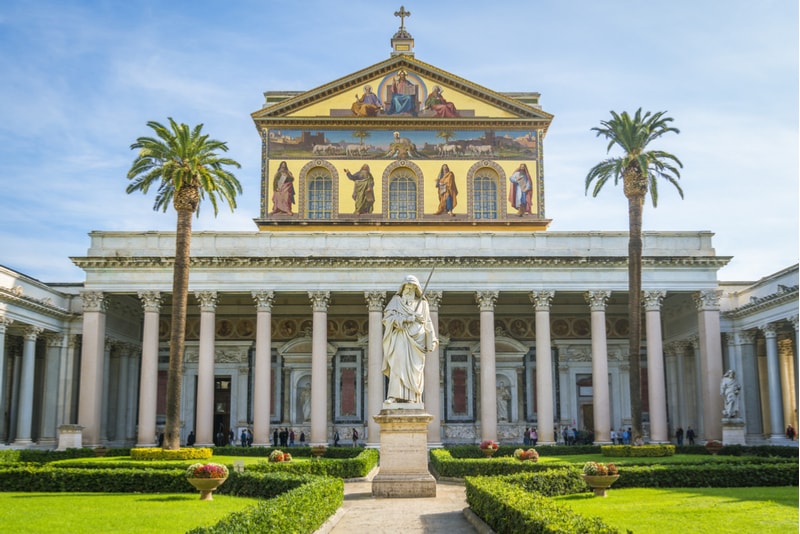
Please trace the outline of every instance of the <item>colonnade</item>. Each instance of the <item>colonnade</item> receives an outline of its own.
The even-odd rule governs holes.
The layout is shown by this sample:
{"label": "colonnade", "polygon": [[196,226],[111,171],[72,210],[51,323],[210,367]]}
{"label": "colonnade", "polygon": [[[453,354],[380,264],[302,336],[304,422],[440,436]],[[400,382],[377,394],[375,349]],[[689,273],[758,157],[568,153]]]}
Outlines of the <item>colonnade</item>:
{"label": "colonnade", "polygon": [[[698,424],[705,439],[720,439],[722,401],[718,391],[723,364],[720,328],[719,295],[712,291],[696,294],[698,336],[688,342],[696,351],[696,373],[689,372],[674,343],[662,346],[661,307],[665,291],[644,292],[650,442],[669,442],[668,409],[673,422],[685,421],[699,413]],[[85,292],[84,303],[79,422],[84,428],[84,444],[100,445],[108,437],[100,435],[104,398],[105,328],[104,295],[94,292]],[[158,323],[161,301],[159,291],[139,292],[144,311],[139,384],[139,412],[137,446],[152,446],[156,425],[156,401],[158,366]],[[330,291],[312,291],[308,295],[312,313],[311,396],[310,445],[328,443],[329,414],[327,391],[327,319]],[[254,444],[262,445],[270,443],[271,323],[274,291],[252,291],[256,316],[253,413]],[[219,297],[214,290],[194,293],[200,305],[200,321],[196,437],[198,446],[213,444],[215,309]],[[591,340],[595,442],[610,443],[610,412],[605,308],[611,292],[607,290],[594,290],[584,293],[591,319]],[[479,422],[481,439],[497,439],[494,326],[497,291],[480,291],[475,294],[480,320],[480,403]],[[539,421],[553,420],[555,411],[551,354],[550,309],[556,291],[538,289],[529,293],[535,317],[536,341],[536,414]],[[367,408],[368,446],[379,444],[379,429],[370,416],[379,412],[383,401],[382,352],[382,315],[386,292],[368,291],[364,293],[368,316]],[[435,416],[429,428],[429,443],[441,444],[440,357],[438,350],[428,357],[425,370],[426,384],[424,398],[426,410]],[[28,332],[23,358],[17,438],[22,445],[30,436],[30,393],[25,387],[32,382],[25,355],[31,352],[37,331]],[[762,330],[767,342],[767,379],[770,384],[782,384],[774,326],[766,325]],[[770,429],[782,431],[781,389],[770,387]],[[429,291],[427,295],[436,328],[443,292]],[[552,425],[538,424],[540,444],[555,443]],[[131,411],[130,403],[124,393],[118,392],[115,410]],[[118,381],[133,381],[130,366],[119,366]],[[697,384],[687,384],[681,377],[696,375]],[[696,407],[683,401],[696,393]],[[117,426],[116,435],[124,433],[122,426]]]}

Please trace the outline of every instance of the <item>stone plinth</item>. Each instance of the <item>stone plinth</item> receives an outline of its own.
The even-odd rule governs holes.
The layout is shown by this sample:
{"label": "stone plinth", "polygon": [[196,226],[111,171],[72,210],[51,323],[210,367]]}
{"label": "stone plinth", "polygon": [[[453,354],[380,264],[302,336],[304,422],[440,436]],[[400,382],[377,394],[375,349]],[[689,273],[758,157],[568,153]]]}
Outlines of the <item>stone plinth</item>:
{"label": "stone plinth", "polygon": [[436,480],[428,471],[427,427],[434,416],[425,413],[422,404],[385,404],[380,413],[372,418],[381,426],[380,439],[380,468],[372,483],[372,494],[377,497],[395,498],[412,497],[436,497]]}
{"label": "stone plinth", "polygon": [[82,433],[83,427],[76,424],[65,424],[58,427],[59,436],[58,437],[58,446],[56,450],[63,451],[72,448],[82,448]]}
{"label": "stone plinth", "polygon": [[722,418],[722,439],[723,445],[746,445],[745,432],[745,422],[739,418]]}

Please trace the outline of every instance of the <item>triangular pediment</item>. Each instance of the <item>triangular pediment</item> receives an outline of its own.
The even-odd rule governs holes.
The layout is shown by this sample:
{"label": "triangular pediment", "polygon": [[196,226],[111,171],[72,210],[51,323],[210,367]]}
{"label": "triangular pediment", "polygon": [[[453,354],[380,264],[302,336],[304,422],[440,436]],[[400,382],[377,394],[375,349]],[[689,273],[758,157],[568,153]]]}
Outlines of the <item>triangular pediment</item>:
{"label": "triangular pediment", "polygon": [[[491,90],[409,56],[397,56],[386,60],[308,91],[295,93],[267,93],[267,103],[262,109],[251,114],[254,121],[265,126],[280,120],[346,120],[374,122],[388,119],[403,121],[447,120],[457,122],[466,122],[478,120],[519,120],[530,121],[545,132],[553,116],[538,108],[536,93],[516,93],[512,96]],[[367,85],[380,102],[368,112],[353,110],[353,104],[367,93]],[[404,77],[404,90],[409,96],[402,105],[397,105],[392,96],[399,94],[398,81]],[[425,105],[435,102],[433,95],[438,87],[441,91],[441,95],[450,105],[441,106]]]}

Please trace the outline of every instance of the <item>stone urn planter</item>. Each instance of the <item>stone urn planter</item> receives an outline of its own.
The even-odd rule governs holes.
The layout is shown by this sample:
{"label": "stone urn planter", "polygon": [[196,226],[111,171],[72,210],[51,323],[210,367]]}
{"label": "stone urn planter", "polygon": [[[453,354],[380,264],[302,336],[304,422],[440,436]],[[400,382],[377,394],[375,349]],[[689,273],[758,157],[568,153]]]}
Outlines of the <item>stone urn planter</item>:
{"label": "stone urn planter", "polygon": [[215,490],[228,479],[224,478],[186,478],[196,489],[200,491],[200,500],[208,501],[213,500],[212,493]]}
{"label": "stone urn planter", "polygon": [[581,474],[586,483],[594,492],[595,496],[600,497],[606,497],[606,491],[619,477],[619,475],[591,475]]}
{"label": "stone urn planter", "polygon": [[716,440],[711,440],[706,442],[704,446],[708,452],[712,455],[717,455],[723,447],[723,445],[720,441]]}
{"label": "stone urn planter", "polygon": [[480,449],[486,458],[490,458],[493,456],[497,449],[491,448],[483,448],[481,449]]}
{"label": "stone urn planter", "polygon": [[321,458],[325,453],[327,449],[327,447],[323,445],[317,445],[311,447],[311,453],[314,458]]}

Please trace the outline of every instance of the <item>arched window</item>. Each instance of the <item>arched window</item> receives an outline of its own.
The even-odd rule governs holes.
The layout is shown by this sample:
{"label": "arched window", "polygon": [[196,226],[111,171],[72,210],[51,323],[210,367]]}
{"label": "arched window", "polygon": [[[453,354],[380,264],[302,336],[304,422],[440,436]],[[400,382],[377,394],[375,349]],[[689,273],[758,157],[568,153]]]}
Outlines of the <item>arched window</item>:
{"label": "arched window", "polygon": [[404,220],[417,218],[417,181],[415,176],[407,169],[399,169],[389,178],[389,200],[388,213],[390,219],[399,219]]}
{"label": "arched window", "polygon": [[467,172],[467,190],[468,212],[473,220],[497,220],[506,218],[506,211],[504,199],[506,190],[505,186],[506,174],[500,165],[492,161],[481,161],[474,164]]}
{"label": "arched window", "polygon": [[478,171],[474,177],[472,190],[473,216],[476,219],[498,219],[498,179],[496,174],[486,167]]}
{"label": "arched window", "polygon": [[307,219],[329,219],[333,218],[333,181],[331,176],[325,168],[318,167],[311,170],[307,176]]}

